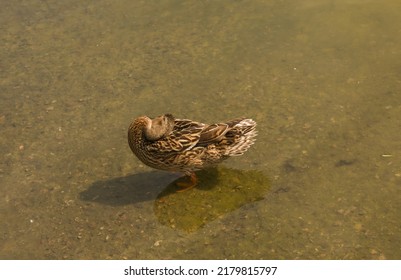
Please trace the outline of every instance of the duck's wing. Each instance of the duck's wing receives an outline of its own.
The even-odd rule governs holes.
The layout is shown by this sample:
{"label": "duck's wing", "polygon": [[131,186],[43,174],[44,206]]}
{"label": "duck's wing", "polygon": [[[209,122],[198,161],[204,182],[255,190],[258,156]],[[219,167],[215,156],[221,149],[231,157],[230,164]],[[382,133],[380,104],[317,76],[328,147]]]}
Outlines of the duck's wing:
{"label": "duck's wing", "polygon": [[198,145],[202,146],[206,146],[206,145],[218,142],[222,139],[229,128],[228,124],[224,123],[217,123],[219,124],[214,124],[206,126],[202,131],[200,135],[200,138],[198,142]]}
{"label": "duck's wing", "polygon": [[228,137],[229,138],[232,133],[230,133],[231,131],[235,133],[236,129],[233,127],[243,120],[242,118],[238,118],[240,119],[235,119],[227,122],[225,123],[219,123],[206,126],[201,133],[198,145],[203,146],[205,146],[214,143],[220,143],[223,139]]}

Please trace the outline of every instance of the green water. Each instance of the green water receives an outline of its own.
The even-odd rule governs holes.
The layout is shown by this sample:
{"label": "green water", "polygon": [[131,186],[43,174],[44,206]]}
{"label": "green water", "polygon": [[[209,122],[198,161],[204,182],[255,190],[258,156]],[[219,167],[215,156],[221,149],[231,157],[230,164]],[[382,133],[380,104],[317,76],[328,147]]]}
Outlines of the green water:
{"label": "green water", "polygon": [[[311,1],[107,1],[54,1],[0,1],[0,193],[0,259],[401,259],[401,34],[400,1],[327,0]],[[258,121],[258,140],[245,155],[228,160],[218,168],[199,173],[200,186],[182,193],[174,193],[174,182],[180,175],[149,169],[133,156],[127,144],[127,128],[132,119],[140,115],[156,116],[166,112],[172,113],[177,117],[209,123],[244,116]]]}

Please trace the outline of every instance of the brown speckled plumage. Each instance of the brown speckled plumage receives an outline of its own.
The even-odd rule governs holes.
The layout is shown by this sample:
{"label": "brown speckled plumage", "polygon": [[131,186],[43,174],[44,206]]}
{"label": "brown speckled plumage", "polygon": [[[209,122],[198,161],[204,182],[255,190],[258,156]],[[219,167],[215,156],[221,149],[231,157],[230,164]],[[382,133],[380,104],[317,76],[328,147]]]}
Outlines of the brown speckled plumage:
{"label": "brown speckled plumage", "polygon": [[220,123],[209,125],[185,119],[176,119],[170,114],[166,114],[152,119],[145,116],[139,117],[130,124],[128,131],[128,139],[129,145],[134,154],[145,164],[153,168],[171,171],[185,172],[188,176],[195,171],[218,163],[231,156],[236,156],[241,155],[255,142],[255,138],[257,134],[255,128],[256,122],[251,119],[241,118],[232,120],[224,123]]}

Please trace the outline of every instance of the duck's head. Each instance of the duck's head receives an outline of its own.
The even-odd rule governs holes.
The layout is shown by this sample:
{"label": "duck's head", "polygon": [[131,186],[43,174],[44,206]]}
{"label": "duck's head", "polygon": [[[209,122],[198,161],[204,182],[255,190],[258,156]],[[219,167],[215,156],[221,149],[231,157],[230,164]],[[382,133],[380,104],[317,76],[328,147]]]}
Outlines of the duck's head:
{"label": "duck's head", "polygon": [[164,115],[156,117],[152,119],[148,117],[143,117],[145,120],[145,125],[143,130],[145,138],[150,141],[155,141],[166,136],[171,133],[174,127],[174,118],[172,114],[164,114]]}

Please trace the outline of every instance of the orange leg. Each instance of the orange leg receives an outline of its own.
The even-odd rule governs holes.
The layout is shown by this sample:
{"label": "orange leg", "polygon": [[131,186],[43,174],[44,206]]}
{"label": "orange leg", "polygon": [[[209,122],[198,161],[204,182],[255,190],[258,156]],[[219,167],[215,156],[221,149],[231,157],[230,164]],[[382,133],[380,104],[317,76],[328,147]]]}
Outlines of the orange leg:
{"label": "orange leg", "polygon": [[195,173],[193,172],[192,172],[186,176],[190,179],[189,180],[188,182],[178,182],[175,184],[183,189],[177,190],[177,192],[182,192],[190,189],[196,186],[197,182],[197,177]]}

